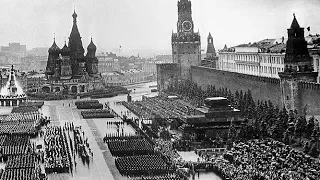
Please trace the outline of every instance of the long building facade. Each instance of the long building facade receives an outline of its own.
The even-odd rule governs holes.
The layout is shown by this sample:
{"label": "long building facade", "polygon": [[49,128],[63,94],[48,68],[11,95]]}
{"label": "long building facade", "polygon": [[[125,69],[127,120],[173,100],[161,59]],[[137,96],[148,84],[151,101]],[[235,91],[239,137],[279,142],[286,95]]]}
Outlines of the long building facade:
{"label": "long building facade", "polygon": [[[274,78],[280,78],[278,73],[284,71],[284,61],[286,53],[286,47],[287,41],[282,38],[280,39],[266,39],[258,42],[247,44],[243,44],[233,47],[229,48],[226,46],[221,50],[219,52],[219,60],[217,69],[251,75]],[[320,49],[318,45],[320,41],[320,35],[310,35],[306,37],[308,51],[312,58],[313,67],[315,72],[319,72],[320,67],[319,66],[320,59],[319,55]],[[320,77],[318,77],[316,82],[320,82]]]}

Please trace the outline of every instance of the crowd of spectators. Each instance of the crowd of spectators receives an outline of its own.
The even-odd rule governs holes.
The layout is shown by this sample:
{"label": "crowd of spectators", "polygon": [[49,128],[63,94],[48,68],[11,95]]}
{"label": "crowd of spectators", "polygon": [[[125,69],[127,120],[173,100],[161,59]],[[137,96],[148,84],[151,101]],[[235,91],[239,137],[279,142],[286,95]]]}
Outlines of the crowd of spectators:
{"label": "crowd of spectators", "polygon": [[127,102],[123,102],[124,107],[125,106],[131,111],[139,116],[140,118],[145,119],[152,119],[156,118],[167,119],[183,119],[185,115],[186,116],[192,114],[194,111],[194,107],[185,103],[183,103],[178,99],[170,98],[166,95],[161,95],[163,96],[151,97],[145,97],[140,101]]}
{"label": "crowd of spectators", "polygon": [[233,162],[227,162],[223,161],[215,162],[218,167],[233,180],[242,179],[270,179],[293,180],[308,179],[313,180],[320,179],[320,169],[319,160],[313,158],[282,143],[271,139],[259,140],[251,140],[244,142],[237,142],[231,152],[233,158]]}
{"label": "crowd of spectators", "polygon": [[157,152],[159,152],[169,159],[170,162],[176,165],[181,164],[182,162],[182,158],[178,153],[173,147],[173,143],[172,141],[164,140],[160,138],[158,139],[154,139],[155,145],[156,143],[155,150]]}

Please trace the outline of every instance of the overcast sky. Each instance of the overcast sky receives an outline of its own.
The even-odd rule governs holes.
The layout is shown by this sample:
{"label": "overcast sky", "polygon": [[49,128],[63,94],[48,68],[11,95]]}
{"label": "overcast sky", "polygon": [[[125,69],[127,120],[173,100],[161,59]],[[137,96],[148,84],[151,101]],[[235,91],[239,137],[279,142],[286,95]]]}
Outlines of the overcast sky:
{"label": "overcast sky", "polygon": [[[177,11],[177,0],[1,0],[0,11],[0,45],[6,45],[10,42],[19,42],[27,45],[27,49],[38,47],[48,47],[52,45],[54,32],[58,46],[63,47],[64,39],[69,36],[72,25],[72,16],[74,5],[78,16],[78,25],[85,50],[92,32],[93,39],[98,48],[107,51],[116,51],[122,45],[122,54],[138,54],[145,55],[158,54],[162,52],[171,53],[171,36],[172,30],[176,33]],[[206,49],[206,38],[210,31],[213,37],[216,49],[222,49],[225,43],[230,47],[238,44],[258,41],[267,38],[280,38],[287,35],[286,30],[291,24],[294,12],[300,25],[304,27],[311,26],[311,34],[320,33],[320,0],[192,0],[192,13],[195,29],[200,31],[202,42],[202,49]]]}

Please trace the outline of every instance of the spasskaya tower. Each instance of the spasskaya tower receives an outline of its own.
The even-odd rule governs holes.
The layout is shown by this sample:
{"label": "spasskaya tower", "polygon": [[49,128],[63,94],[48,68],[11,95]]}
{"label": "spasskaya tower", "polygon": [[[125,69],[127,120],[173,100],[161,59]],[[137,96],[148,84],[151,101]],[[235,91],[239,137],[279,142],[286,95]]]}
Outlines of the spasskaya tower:
{"label": "spasskaya tower", "polygon": [[194,24],[192,19],[191,0],[178,0],[178,16],[177,29],[177,33],[172,33],[172,56],[173,62],[178,64],[179,74],[182,79],[189,79],[191,76],[191,66],[199,66],[201,62],[201,45],[200,36],[199,32],[194,33]]}

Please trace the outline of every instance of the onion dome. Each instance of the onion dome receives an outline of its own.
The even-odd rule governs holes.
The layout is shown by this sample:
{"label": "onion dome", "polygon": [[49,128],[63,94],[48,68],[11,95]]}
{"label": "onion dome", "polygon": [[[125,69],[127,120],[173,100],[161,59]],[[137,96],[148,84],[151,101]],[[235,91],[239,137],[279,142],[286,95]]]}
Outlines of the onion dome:
{"label": "onion dome", "polygon": [[70,48],[68,47],[67,46],[65,41],[65,44],[63,48],[61,50],[61,55],[64,56],[69,56],[71,52]]}
{"label": "onion dome", "polygon": [[59,54],[60,52],[60,48],[56,45],[55,41],[55,37],[54,40],[53,44],[49,49],[49,51],[48,49],[49,54]]}
{"label": "onion dome", "polygon": [[87,48],[87,51],[90,52],[95,52],[96,50],[97,49],[95,44],[93,42],[91,37],[91,41]]}

